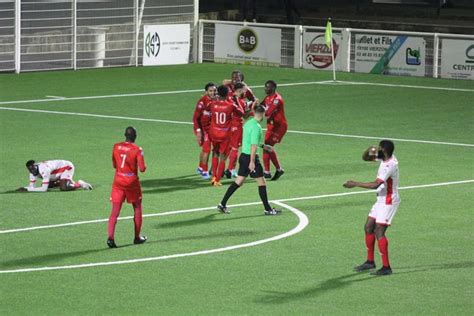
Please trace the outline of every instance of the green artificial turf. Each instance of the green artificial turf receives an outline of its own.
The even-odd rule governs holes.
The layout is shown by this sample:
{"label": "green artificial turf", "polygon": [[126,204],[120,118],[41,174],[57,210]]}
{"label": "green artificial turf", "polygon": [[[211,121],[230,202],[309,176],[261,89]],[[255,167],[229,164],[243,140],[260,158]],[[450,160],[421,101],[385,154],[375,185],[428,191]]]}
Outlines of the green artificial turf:
{"label": "green artificial turf", "polygon": [[[204,314],[297,314],[458,314],[473,315],[472,299],[474,278],[473,183],[401,190],[402,201],[388,234],[393,275],[381,278],[352,272],[352,267],[365,261],[363,224],[375,198],[374,193],[284,201],[307,215],[310,223],[304,230],[290,237],[255,246],[215,253],[153,261],[63,270],[0,274],[0,315],[32,314]],[[201,92],[186,91],[200,89],[209,81],[220,83],[236,66],[203,64],[181,66],[12,74],[0,74],[0,231],[108,218],[110,212],[109,197],[112,180],[111,151],[113,144],[122,140],[124,128],[131,124],[138,129],[137,143],[144,148],[148,171],[142,177],[144,215],[216,206],[231,180],[224,180],[224,187],[215,188],[195,174],[199,153],[190,124],[153,121],[166,120],[189,123]],[[361,161],[361,152],[380,137],[395,138],[395,152],[400,164],[401,187],[414,186],[474,179],[474,123],[473,82],[338,73],[338,79],[347,83],[292,85],[278,87],[285,102],[290,131],[276,148],[286,173],[280,180],[268,184],[269,199],[276,200],[350,192],[341,185],[348,179],[372,181],[379,165]],[[144,218],[143,231],[150,239],[145,245],[132,246],[133,220],[118,221],[116,238],[120,248],[111,250],[106,247],[107,223],[103,222],[0,234],[0,271],[141,259],[223,248],[275,237],[298,226],[298,217],[286,208],[279,217],[264,217],[261,204],[231,208],[231,215],[218,214],[214,209]],[[68,159],[76,166],[75,180],[83,179],[95,186],[93,191],[59,192],[55,190],[41,194],[18,194],[10,191],[28,183],[28,175],[24,163],[28,160]],[[281,84],[330,80],[330,73],[304,70],[241,66],[248,83],[260,99],[264,98],[262,85],[270,78]],[[230,204],[258,202],[257,186],[249,180],[231,199]],[[9,108],[103,115],[99,117],[40,112],[13,111]],[[45,100],[49,95],[76,99],[10,103],[21,100]],[[355,85],[347,81],[403,85],[399,86]],[[403,86],[418,86],[460,89],[466,91],[411,88]],[[117,96],[164,91],[182,91],[168,94]],[[121,216],[133,215],[131,206],[124,205]],[[417,140],[455,143],[459,145],[424,143]],[[102,98],[80,98],[86,96],[109,96]],[[348,135],[375,137],[370,139]]]}

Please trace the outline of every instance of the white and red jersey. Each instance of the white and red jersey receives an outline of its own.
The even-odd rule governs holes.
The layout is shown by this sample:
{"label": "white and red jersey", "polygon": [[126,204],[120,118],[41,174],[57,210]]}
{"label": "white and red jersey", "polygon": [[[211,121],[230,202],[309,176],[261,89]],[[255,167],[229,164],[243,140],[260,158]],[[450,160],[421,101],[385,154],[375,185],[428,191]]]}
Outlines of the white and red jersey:
{"label": "white and red jersey", "polygon": [[39,191],[40,188],[36,188],[39,190],[34,190],[37,177],[42,179],[42,191],[46,191],[50,182],[54,182],[58,180],[63,179],[72,180],[74,173],[74,166],[71,161],[63,160],[47,160],[49,161],[44,161],[37,164],[39,173],[38,177],[33,175],[34,174],[29,174],[30,181],[28,189],[30,191]]}
{"label": "white and red jersey", "polygon": [[203,130],[204,132],[208,132],[210,126],[211,120],[211,112],[209,106],[212,100],[208,95],[203,95],[198,101],[196,105],[195,110],[193,117],[193,125],[195,133],[199,129]]}
{"label": "white and red jersey", "polygon": [[[255,101],[256,98],[253,92],[250,88],[251,87],[246,86],[246,91],[244,97],[245,98],[249,101]],[[235,90],[233,84],[227,84],[225,85],[228,89],[228,98],[232,98],[234,95]]]}
{"label": "white and red jersey", "polygon": [[376,180],[378,183],[382,183],[377,190],[377,203],[384,203],[385,205],[400,204],[400,198],[398,193],[399,179],[399,174],[398,161],[395,156],[393,156],[385,161],[381,161],[378,171]]}
{"label": "white and red jersey", "polygon": [[280,94],[275,92],[274,94],[266,96],[262,103],[265,108],[265,115],[267,118],[267,124],[273,127],[277,130],[282,129],[286,129],[288,126],[285,114],[284,106],[284,102]]}

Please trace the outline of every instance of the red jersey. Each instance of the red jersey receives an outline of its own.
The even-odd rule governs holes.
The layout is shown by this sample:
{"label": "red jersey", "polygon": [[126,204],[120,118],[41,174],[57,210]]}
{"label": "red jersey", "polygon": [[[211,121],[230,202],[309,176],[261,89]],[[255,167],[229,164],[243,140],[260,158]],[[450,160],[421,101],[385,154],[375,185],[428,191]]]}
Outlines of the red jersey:
{"label": "red jersey", "polygon": [[231,128],[230,130],[233,115],[243,115],[243,111],[239,108],[235,106],[233,102],[229,100],[219,100],[211,102],[210,107],[212,114],[211,125],[209,132],[210,136],[213,141],[224,141],[230,138],[231,132]]}
{"label": "red jersey", "polygon": [[200,129],[204,131],[204,132],[208,132],[210,126],[211,120],[211,114],[209,106],[210,102],[211,104],[212,99],[210,99],[208,95],[203,95],[199,100],[196,105],[195,111],[193,117],[193,121],[194,129],[195,133],[197,129]]}
{"label": "red jersey", "polygon": [[281,127],[287,128],[287,121],[285,115],[284,106],[284,102],[282,98],[278,93],[274,93],[274,94],[266,96],[263,102],[266,110],[265,115],[267,118],[267,124],[271,125],[277,129]]}
{"label": "red jersey", "polygon": [[[251,101],[255,101],[256,98],[251,89],[247,86],[247,88],[246,92],[244,96],[247,100]],[[235,92],[233,84],[227,84],[226,86],[228,89],[228,97],[231,98],[234,96],[234,92]]]}
{"label": "red jersey", "polygon": [[113,186],[115,186],[124,189],[134,189],[140,186],[138,174],[137,174],[139,168],[140,172],[145,172],[146,168],[144,158],[143,149],[133,143],[124,142],[114,144],[112,156],[113,167],[116,169]]}
{"label": "red jersey", "polygon": [[239,127],[243,125],[243,118],[245,113],[247,109],[247,105],[246,104],[245,99],[236,97],[237,96],[233,96],[231,100],[236,108],[237,108],[237,111],[233,113],[232,117],[232,121],[231,125],[234,127]]}

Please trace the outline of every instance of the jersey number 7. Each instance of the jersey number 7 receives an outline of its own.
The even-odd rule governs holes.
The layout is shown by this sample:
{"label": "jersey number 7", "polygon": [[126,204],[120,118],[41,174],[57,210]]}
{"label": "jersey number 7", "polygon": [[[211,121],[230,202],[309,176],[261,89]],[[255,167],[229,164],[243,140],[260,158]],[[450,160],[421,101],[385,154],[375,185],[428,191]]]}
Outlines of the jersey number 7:
{"label": "jersey number 7", "polygon": [[122,157],[121,168],[124,168],[125,162],[127,155],[125,154],[120,154],[121,159]]}

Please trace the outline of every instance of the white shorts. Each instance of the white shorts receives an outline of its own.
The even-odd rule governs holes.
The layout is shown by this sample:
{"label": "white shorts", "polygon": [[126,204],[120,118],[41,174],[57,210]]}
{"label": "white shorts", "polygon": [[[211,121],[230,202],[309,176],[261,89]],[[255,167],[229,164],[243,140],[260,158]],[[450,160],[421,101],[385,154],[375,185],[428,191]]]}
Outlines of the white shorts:
{"label": "white shorts", "polygon": [[376,202],[369,213],[368,217],[375,219],[377,224],[388,226],[390,226],[393,218],[395,214],[397,211],[399,204],[386,205],[385,203]]}
{"label": "white shorts", "polygon": [[64,180],[64,179],[72,181],[73,179],[74,172],[75,168],[73,166],[72,169],[68,170],[66,170],[61,174],[59,178],[60,180]]}

